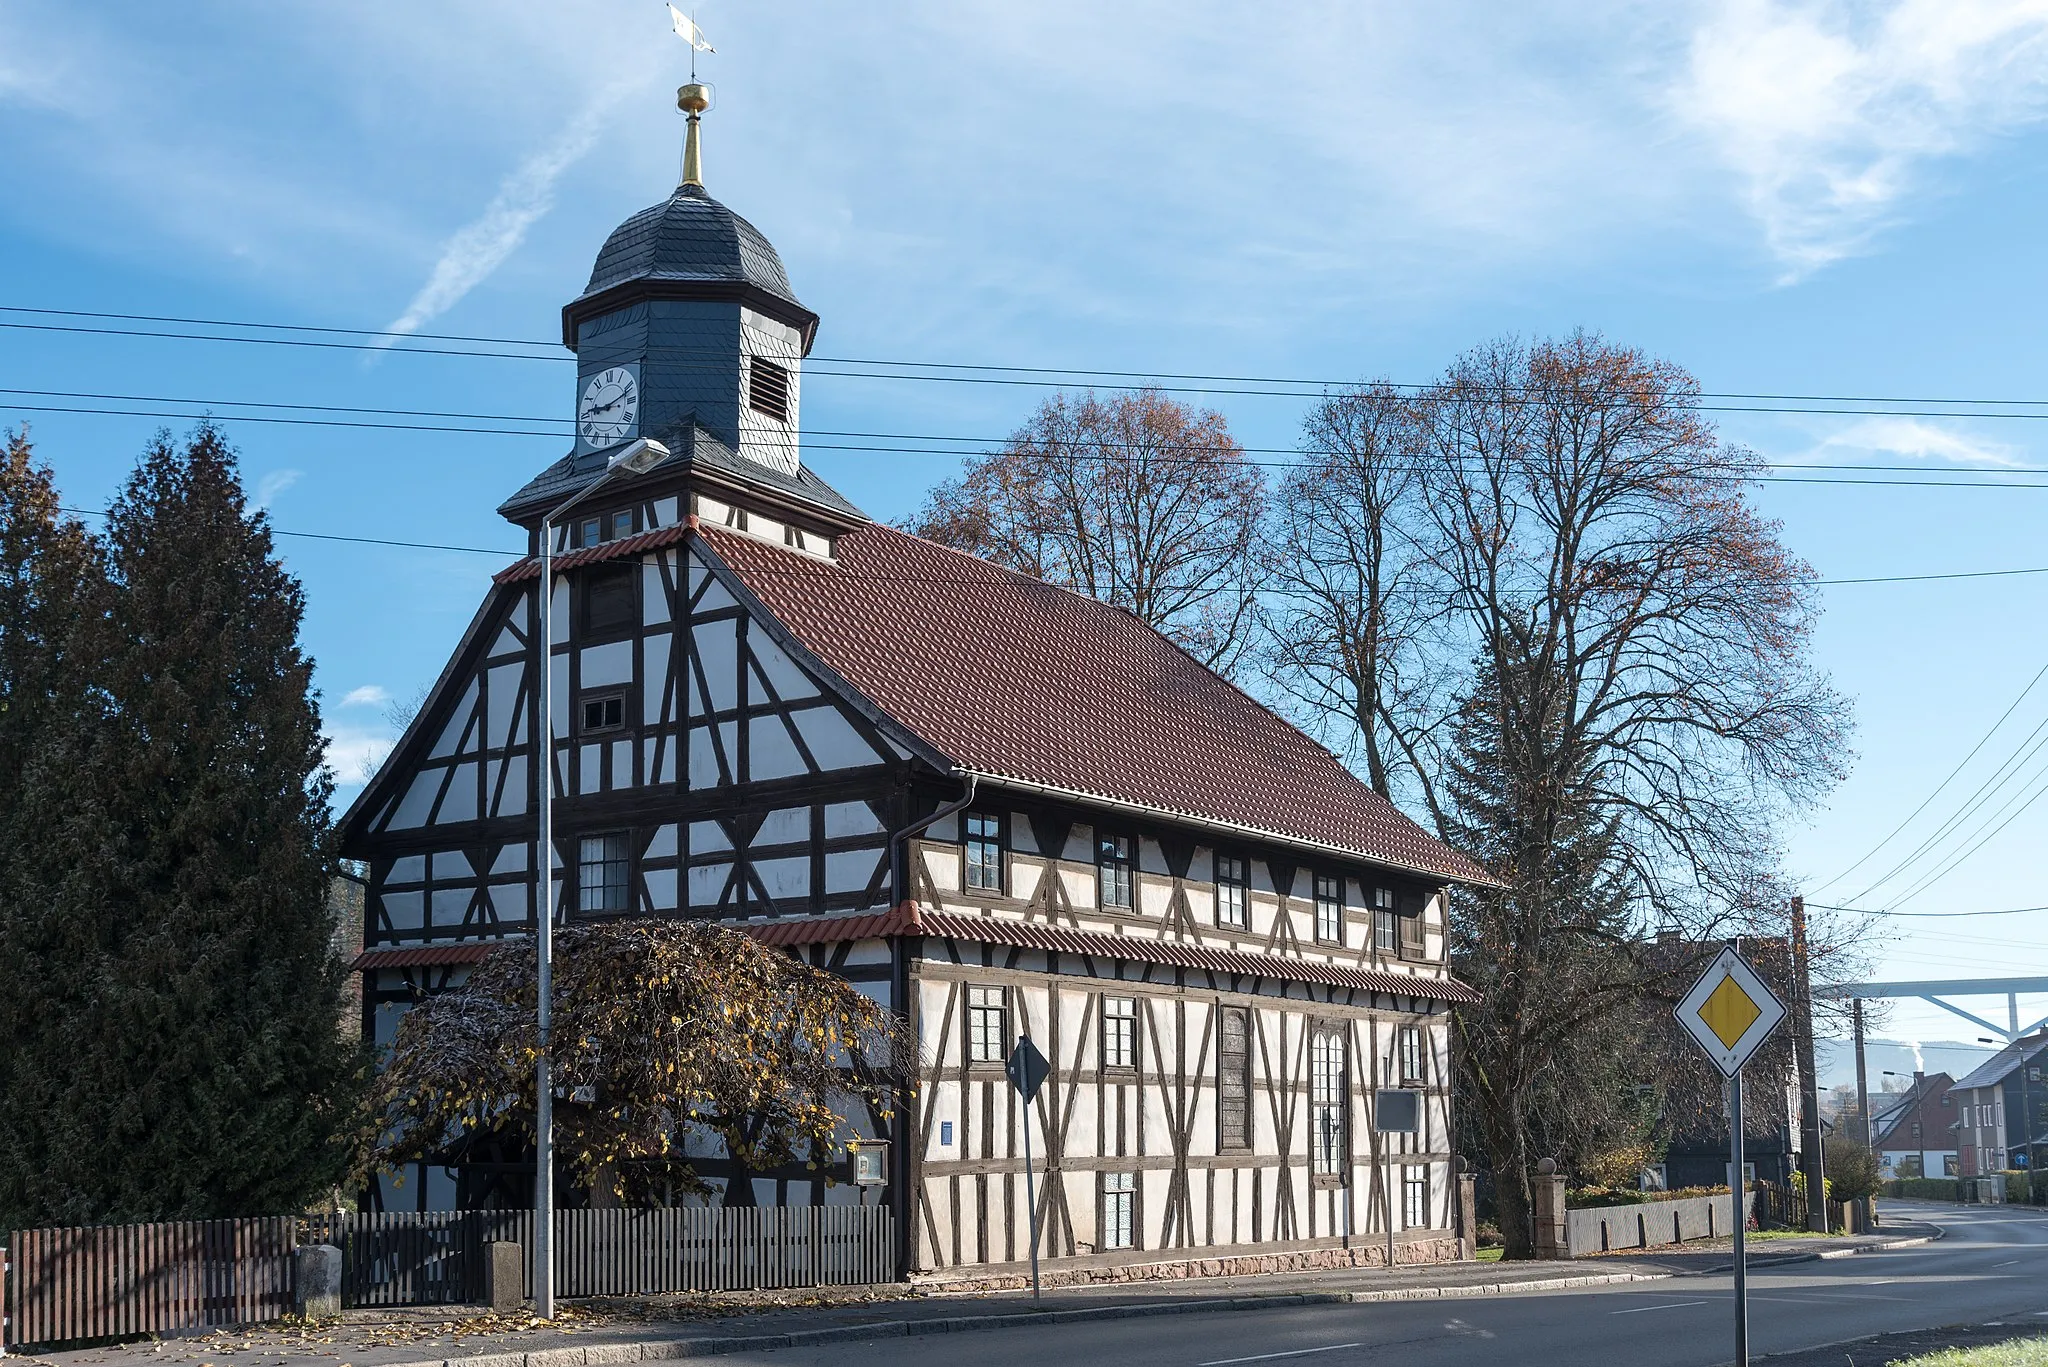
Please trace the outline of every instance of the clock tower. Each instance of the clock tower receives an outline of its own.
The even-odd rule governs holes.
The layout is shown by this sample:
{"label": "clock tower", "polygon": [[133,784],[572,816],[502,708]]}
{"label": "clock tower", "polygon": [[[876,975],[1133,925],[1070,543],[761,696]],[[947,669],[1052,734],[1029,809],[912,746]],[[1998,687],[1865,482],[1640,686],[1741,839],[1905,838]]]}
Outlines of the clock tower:
{"label": "clock tower", "polygon": [[608,456],[637,437],[660,441],[680,462],[718,468],[775,497],[797,496],[841,515],[859,513],[802,467],[798,438],[802,364],[815,338],[819,318],[796,298],[776,249],[754,225],[709,195],[702,181],[701,118],[710,105],[710,88],[694,81],[680,88],[677,104],[688,120],[682,180],[668,198],[627,218],[602,245],[584,290],[562,309],[563,342],[578,358],[574,393],[575,449],[500,507],[508,518],[532,526],[550,498],[565,497],[604,469]]}

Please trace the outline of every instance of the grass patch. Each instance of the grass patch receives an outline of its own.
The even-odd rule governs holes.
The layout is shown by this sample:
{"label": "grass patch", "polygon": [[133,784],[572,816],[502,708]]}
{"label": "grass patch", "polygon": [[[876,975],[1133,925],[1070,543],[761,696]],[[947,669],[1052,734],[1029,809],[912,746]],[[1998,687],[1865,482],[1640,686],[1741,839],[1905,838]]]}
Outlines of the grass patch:
{"label": "grass patch", "polygon": [[1803,1230],[1775,1229],[1760,1231],[1751,1231],[1746,1234],[1746,1242],[1789,1240],[1815,1238],[1839,1237],[1823,1234],[1817,1231]]}
{"label": "grass patch", "polygon": [[1889,1367],[2048,1367],[2048,1338],[2037,1337],[1984,1347],[1949,1349],[1895,1361]]}
{"label": "grass patch", "polygon": [[1475,1260],[1501,1262],[1504,1252],[1504,1247],[1499,1246],[1476,1249]]}

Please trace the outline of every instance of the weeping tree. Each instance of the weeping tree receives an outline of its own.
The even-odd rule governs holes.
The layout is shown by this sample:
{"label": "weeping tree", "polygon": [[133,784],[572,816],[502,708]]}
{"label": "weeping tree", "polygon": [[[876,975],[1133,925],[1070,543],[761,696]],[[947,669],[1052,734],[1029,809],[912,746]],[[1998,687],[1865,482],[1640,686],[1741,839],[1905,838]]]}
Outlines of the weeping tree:
{"label": "weeping tree", "polygon": [[[1668,993],[1680,970],[1640,951],[1660,930],[1692,943],[1780,930],[1774,888],[1783,822],[1843,775],[1847,708],[1809,659],[1817,603],[1809,572],[1749,500],[1761,459],[1721,440],[1700,408],[1697,382],[1680,368],[1581,332],[1554,342],[1495,342],[1460,357],[1437,382],[1403,400],[1381,457],[1296,490],[1317,506],[1282,526],[1316,527],[1317,513],[1379,524],[1381,553],[1399,553],[1404,587],[1428,608],[1417,629],[1395,637],[1402,688],[1367,699],[1332,667],[1342,653],[1283,655],[1280,668],[1334,724],[1371,714],[1403,773],[1389,783],[1450,842],[1471,852],[1499,876],[1501,888],[1461,891],[1452,904],[1453,964],[1487,999],[1456,1019],[1467,1104],[1492,1165],[1508,1257],[1531,1254],[1528,1171],[1552,1101],[1577,1086],[1590,1035],[1627,1030],[1644,1004]],[[1322,586],[1355,621],[1374,611],[1375,579],[1359,568]],[[1362,485],[1411,471],[1413,488],[1389,500]]]}
{"label": "weeping tree", "polygon": [[[568,926],[555,937],[552,1055],[557,1153],[568,1177],[598,1201],[645,1205],[717,1194],[699,1167],[719,1149],[735,1166],[723,1196],[727,1204],[752,1205],[752,1184],[739,1178],[797,1163],[822,1170],[856,1108],[878,1128],[889,1123],[915,1070],[916,1045],[907,1023],[844,981],[732,929],[701,921],[624,920]],[[457,988],[420,1002],[401,1019],[373,1097],[372,1169],[417,1160],[450,1161],[479,1139],[533,1150],[538,1047],[536,957],[530,940],[501,945]]]}

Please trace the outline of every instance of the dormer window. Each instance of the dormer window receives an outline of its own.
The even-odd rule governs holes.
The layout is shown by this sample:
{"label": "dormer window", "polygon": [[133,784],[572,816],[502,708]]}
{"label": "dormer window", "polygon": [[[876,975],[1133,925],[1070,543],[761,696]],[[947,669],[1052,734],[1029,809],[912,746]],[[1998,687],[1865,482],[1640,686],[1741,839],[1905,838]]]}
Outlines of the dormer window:
{"label": "dormer window", "polygon": [[789,372],[785,367],[757,356],[749,358],[748,397],[749,408],[778,422],[787,422],[789,409]]}

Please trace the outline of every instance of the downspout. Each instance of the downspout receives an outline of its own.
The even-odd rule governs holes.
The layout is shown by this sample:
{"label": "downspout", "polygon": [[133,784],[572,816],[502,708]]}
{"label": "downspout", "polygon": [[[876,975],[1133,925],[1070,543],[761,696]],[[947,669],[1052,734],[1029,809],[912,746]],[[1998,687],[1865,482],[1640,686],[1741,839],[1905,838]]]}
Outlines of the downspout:
{"label": "downspout", "polygon": [[974,801],[978,785],[978,775],[970,771],[964,773],[965,786],[962,796],[955,801],[941,806],[925,819],[910,823],[892,835],[890,842],[891,872],[893,888],[892,905],[900,907],[908,898],[907,842],[911,838],[946,818],[962,811]]}
{"label": "downspout", "polygon": [[[892,1161],[897,1223],[895,1248],[898,1278],[906,1281],[911,1274],[915,1233],[911,1224],[921,1180],[922,1154],[914,1153],[909,1139],[920,1128],[909,1123],[921,1099],[913,1088],[910,1096],[903,1098],[897,1109],[902,1120],[897,1129],[900,1141],[892,1145]],[[941,806],[925,819],[909,823],[891,836],[889,847],[894,908],[903,906],[908,902],[907,849],[909,839],[972,804],[977,791],[978,777],[971,772],[964,774],[965,788],[958,800]],[[894,987],[899,1010],[911,1021],[922,1051],[923,1024],[911,998],[913,987],[910,966],[911,949],[900,936],[893,947],[895,960]],[[913,917],[911,934],[917,934]]]}

